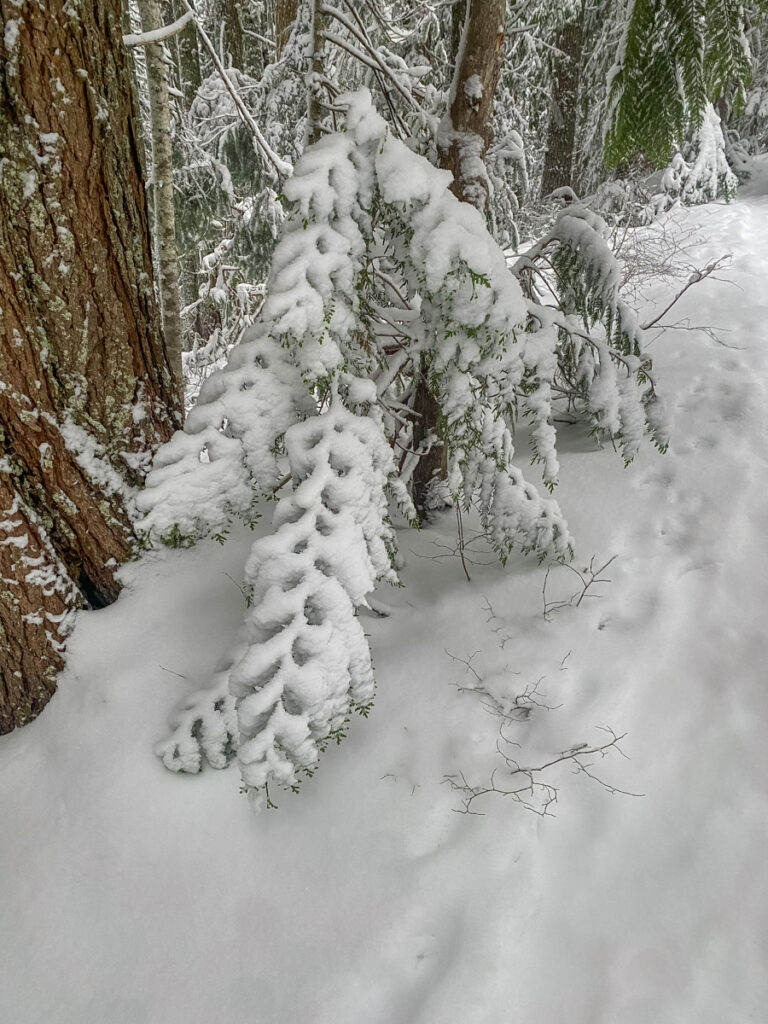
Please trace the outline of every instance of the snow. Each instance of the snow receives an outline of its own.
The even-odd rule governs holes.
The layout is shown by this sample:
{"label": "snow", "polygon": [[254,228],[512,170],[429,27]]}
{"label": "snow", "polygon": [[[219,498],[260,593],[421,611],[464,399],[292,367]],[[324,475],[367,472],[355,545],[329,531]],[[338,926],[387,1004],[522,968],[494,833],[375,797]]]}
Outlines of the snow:
{"label": "snow", "polygon": [[[764,163],[738,201],[680,212],[705,240],[695,254],[700,263],[732,251],[731,284],[710,278],[687,293],[677,314],[720,329],[723,344],[691,331],[666,330],[650,348],[671,409],[672,441],[665,456],[644,446],[629,470],[577,428],[559,427],[560,498],[577,543],[576,569],[616,559],[582,602],[543,612],[543,601],[567,601],[579,582],[567,568],[544,569],[533,560],[512,560],[504,570],[478,541],[469,545],[469,584],[457,559],[452,517],[421,533],[399,530],[404,588],[383,591],[392,616],[360,619],[371,639],[379,690],[369,721],[355,721],[344,744],[327,752],[315,777],[273,811],[254,818],[239,791],[237,769],[174,777],[151,752],[177,702],[211,678],[222,651],[231,648],[245,609],[237,578],[254,535],[236,529],[224,547],[207,540],[188,551],[157,551],[124,571],[127,587],[116,606],[79,615],[58,694],[38,721],[0,739],[0,981],[4,1016],[18,1024],[140,1024],[195,1024],[240,1019],[259,1024],[499,1024],[503,1022],[593,1024],[743,1024],[766,1020],[768,939],[766,686],[768,575],[764,551],[768,362],[764,326],[768,310],[768,169]],[[482,705],[503,710],[520,765],[533,767],[581,744],[605,741],[600,725],[628,735],[591,769],[610,786],[644,795],[612,794],[567,762],[544,776],[559,790],[553,817],[539,817],[511,799],[490,793],[472,805],[482,816],[458,814],[462,796],[442,780],[463,773],[473,787],[506,778],[496,748],[500,721]],[[640,319],[663,307],[668,292],[660,285]]]}
{"label": "snow", "polygon": [[479,103],[483,96],[483,88],[482,83],[478,75],[474,74],[467,78],[464,84],[464,92],[467,99],[471,102]]}
{"label": "snow", "polygon": [[4,43],[7,54],[11,54],[18,44],[19,34],[19,21],[15,19],[8,19],[5,24],[4,33]]}

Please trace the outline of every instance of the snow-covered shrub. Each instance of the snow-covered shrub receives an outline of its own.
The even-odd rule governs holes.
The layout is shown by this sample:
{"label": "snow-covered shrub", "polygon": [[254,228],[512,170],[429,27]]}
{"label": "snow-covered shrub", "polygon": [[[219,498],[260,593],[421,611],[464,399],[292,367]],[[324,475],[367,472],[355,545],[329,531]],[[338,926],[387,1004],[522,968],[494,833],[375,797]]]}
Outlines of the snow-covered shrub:
{"label": "snow-covered shrub", "polygon": [[700,127],[696,129],[691,143],[675,154],[669,166],[661,173],[656,201],[657,208],[664,208],[678,199],[686,204],[698,204],[712,201],[721,195],[727,199],[734,197],[739,182],[728,162],[726,154],[726,141],[723,134],[720,118],[710,102],[706,107]]}
{"label": "snow-covered shrub", "polygon": [[[484,528],[503,560],[514,545],[543,556],[569,558],[572,541],[559,506],[523,477],[512,440],[520,417],[529,423],[529,455],[541,465],[546,487],[555,486],[558,468],[551,403],[560,395],[590,418],[593,428],[618,439],[626,459],[632,458],[644,430],[660,430],[637,324],[618,297],[618,271],[604,239],[605,223],[582,208],[569,208],[520,267],[528,298],[475,208],[456,199],[449,189],[451,178],[397,140],[364,90],[341,99],[347,108],[344,130],[326,136],[305,151],[283,191],[291,209],[275,253],[259,324],[246,331],[225,368],[208,379],[184,429],[159,454],[142,499],[143,530],[173,538],[223,530],[232,514],[250,517],[255,500],[288,479],[291,488],[276,504],[273,535],[256,541],[245,572],[249,598],[244,645],[229,674],[240,730],[239,760],[246,786],[261,793],[270,783],[295,787],[298,773],[313,771],[323,744],[343,733],[350,710],[368,710],[373,685],[368,648],[355,614],[379,579],[397,582],[391,562],[395,541],[386,515],[388,492],[411,519],[415,514],[404,484],[419,452],[412,450],[415,387],[424,372],[440,415],[432,433],[447,448],[447,485],[455,501],[478,508]],[[545,258],[555,271],[563,308],[546,307],[532,297],[530,282]]]}
{"label": "snow-covered shrub", "polygon": [[[610,233],[604,219],[576,201],[562,208],[550,232],[519,259],[514,269],[534,301],[540,294],[539,280],[548,285],[548,269],[553,276],[560,302],[555,307],[531,303],[531,315],[547,339],[547,326],[558,335],[550,365],[550,389],[566,399],[570,408],[586,418],[595,434],[610,438],[628,463],[635,456],[646,432],[662,451],[667,447],[667,432],[664,408],[651,377],[651,361],[642,351],[642,335],[635,314],[620,297],[621,267],[606,241]],[[548,417],[539,410],[541,430],[551,429]]]}
{"label": "snow-covered shrub", "polygon": [[231,672],[231,690],[238,700],[240,735],[239,759],[245,784],[258,790],[265,789],[271,779],[283,786],[296,786],[298,771],[311,773],[326,742],[343,734],[351,709],[366,715],[373,698],[374,680],[367,641],[355,613],[379,578],[397,582],[390,562],[395,543],[388,521],[385,489],[394,469],[392,452],[375,419],[346,409],[334,382],[328,405],[322,412],[289,429],[285,441],[294,489],[278,503],[274,519],[275,532],[255,543],[244,575],[253,603],[246,619],[247,648]]}
{"label": "snow-covered shrub", "polygon": [[227,766],[237,750],[239,733],[234,699],[229,691],[229,671],[220,669],[216,674],[210,687],[190,694],[174,712],[169,722],[172,732],[168,737],[156,745],[155,752],[163,761],[165,767],[174,772],[198,773],[202,768],[204,758],[211,767],[222,769]]}
{"label": "snow-covered shrub", "polygon": [[188,414],[183,431],[179,431],[157,453],[138,504],[144,515],[139,528],[148,535],[173,544],[186,543],[224,528],[234,515],[252,522],[255,502],[272,491],[282,476],[278,455],[280,440],[289,426],[313,409],[312,398],[303,386],[300,373],[285,350],[269,336],[263,323],[247,328],[224,368],[208,378],[202,388],[195,406]]}

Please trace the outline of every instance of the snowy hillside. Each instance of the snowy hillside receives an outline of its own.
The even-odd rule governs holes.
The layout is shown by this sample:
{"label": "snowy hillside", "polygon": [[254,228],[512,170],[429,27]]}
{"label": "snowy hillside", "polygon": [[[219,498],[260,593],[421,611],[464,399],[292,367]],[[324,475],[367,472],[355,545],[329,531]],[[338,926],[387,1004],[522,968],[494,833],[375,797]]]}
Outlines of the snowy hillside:
{"label": "snowy hillside", "polygon": [[[519,559],[502,568],[480,542],[467,549],[468,583],[457,555],[453,515],[426,531],[400,531],[404,587],[379,593],[393,615],[367,619],[378,683],[375,707],[323,761],[316,776],[261,816],[252,815],[235,768],[191,777],[170,775],[152,751],[176,702],[205,681],[243,620],[240,574],[252,537],[245,533],[185,551],[158,551],[125,571],[127,588],[115,606],[80,615],[59,690],[42,718],[0,740],[0,1020],[13,1024],[476,1024],[764,1024],[768,1019],[768,750],[766,490],[768,467],[768,172],[763,165],[737,201],[677,213],[703,242],[692,253],[698,264],[732,252],[730,267],[689,291],[673,314],[718,331],[665,330],[649,346],[671,412],[672,444],[664,456],[647,446],[628,469],[576,427],[560,426],[561,482],[556,494],[578,545],[574,569],[609,565],[576,607],[579,582],[573,572]],[[528,793],[479,795],[462,815],[472,788],[517,790],[531,782]],[[658,283],[643,316],[661,308],[670,288]],[[510,775],[511,758],[523,769],[558,762],[541,773]]]}

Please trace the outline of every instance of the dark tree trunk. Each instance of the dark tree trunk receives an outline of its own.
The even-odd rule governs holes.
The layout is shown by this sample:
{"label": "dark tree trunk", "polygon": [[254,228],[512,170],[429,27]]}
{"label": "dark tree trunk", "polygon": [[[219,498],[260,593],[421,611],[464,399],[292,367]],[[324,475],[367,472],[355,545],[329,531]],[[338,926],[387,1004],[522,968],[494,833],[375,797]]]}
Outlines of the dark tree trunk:
{"label": "dark tree trunk", "polygon": [[[440,165],[453,173],[452,190],[458,199],[472,203],[484,214],[488,199],[488,185],[483,160],[492,136],[493,97],[499,82],[507,0],[468,0],[469,18],[461,49],[462,33],[457,33],[458,17],[454,20],[457,69],[454,78],[455,93],[451,105],[449,130],[443,136]],[[437,443],[417,462],[412,481],[412,497],[422,519],[429,508],[431,492],[436,480],[445,479],[447,471],[447,453],[444,444]],[[429,367],[423,364],[416,391],[414,409],[421,415],[415,422],[413,444],[417,451],[430,435],[441,435],[438,415],[440,407],[431,393],[428,382]]]}
{"label": "dark tree trunk", "polygon": [[290,35],[298,13],[298,0],[275,0],[275,37],[277,53],[277,57],[281,56],[290,38]]}
{"label": "dark tree trunk", "polygon": [[553,79],[553,91],[541,190],[542,196],[547,196],[557,187],[572,186],[574,147],[578,104],[583,28],[583,8],[573,20],[566,23],[557,35],[556,46],[561,55],[557,56]]}
{"label": "dark tree trunk", "polygon": [[243,71],[247,71],[244,38],[241,22],[240,0],[215,0],[209,11],[208,18],[211,28],[209,33],[225,66],[231,66]]}
{"label": "dark tree trunk", "polygon": [[460,54],[460,46],[467,13],[467,7],[470,0],[455,0],[451,10],[451,53],[453,60],[453,72],[456,73],[456,62]]}
{"label": "dark tree trunk", "polygon": [[168,438],[179,422],[176,395],[162,342],[153,291],[147,212],[127,59],[122,43],[120,0],[78,5],[76,15],[67,0],[47,0],[44,6],[30,0],[0,0],[0,15],[5,27],[0,49],[0,377],[0,733],[37,715],[53,691],[71,610],[84,600],[97,607],[113,601],[120,590],[113,571],[131,550],[132,528],[125,505],[132,487],[141,483],[153,447]]}
{"label": "dark tree trunk", "polygon": [[[197,27],[193,24],[187,24],[183,30],[175,35],[169,43],[175,47],[177,71],[177,85],[183,96],[183,106],[184,114],[188,113],[197,91],[201,84],[201,70]],[[184,14],[186,9],[181,0],[172,0],[170,11],[171,20],[176,20]]]}

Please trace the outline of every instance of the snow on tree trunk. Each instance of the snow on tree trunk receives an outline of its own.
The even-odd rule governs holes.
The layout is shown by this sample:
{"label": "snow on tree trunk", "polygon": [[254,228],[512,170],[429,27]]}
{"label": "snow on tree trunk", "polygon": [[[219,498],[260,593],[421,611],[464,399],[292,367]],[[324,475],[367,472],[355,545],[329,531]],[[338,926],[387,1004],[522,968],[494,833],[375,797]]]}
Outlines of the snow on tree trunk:
{"label": "snow on tree trunk", "polygon": [[[181,310],[178,263],[176,244],[173,178],[172,141],[167,67],[162,42],[145,45],[151,120],[152,156],[152,178],[154,189],[155,232],[161,313],[164,339],[170,365],[180,392],[183,388]],[[155,31],[164,25],[157,0],[137,0],[143,32]]]}
{"label": "snow on tree trunk", "polygon": [[561,54],[555,57],[552,98],[541,191],[543,196],[549,195],[556,188],[572,185],[572,172],[578,101],[582,41],[583,7],[575,12],[575,16],[564,24],[557,36],[556,47]]}
{"label": "snow on tree trunk", "polygon": [[460,45],[451,98],[450,123],[441,130],[442,166],[454,174],[452,190],[460,200],[469,202],[484,213],[488,202],[489,182],[483,159],[493,136],[492,120],[494,96],[501,72],[501,59],[505,28],[506,0],[471,0],[467,20]]}
{"label": "snow on tree trunk", "polygon": [[0,670],[0,733],[5,733],[35,717],[54,693],[56,675],[63,665],[62,653],[72,611],[77,607],[79,594],[67,572],[60,562],[39,519],[21,497],[10,473],[3,472],[0,479],[0,576],[2,580],[0,596],[0,652],[5,663]]}
{"label": "snow on tree trunk", "polygon": [[[469,8],[466,14],[463,33],[457,41],[456,64],[449,124],[440,128],[441,166],[454,174],[451,190],[460,200],[469,202],[484,214],[488,203],[489,181],[483,158],[492,138],[493,99],[501,71],[501,48],[503,43],[506,8],[506,0],[468,0]],[[417,386],[415,406],[420,415],[414,425],[414,449],[426,451],[415,467],[412,480],[413,500],[421,517],[434,504],[439,504],[440,482],[447,477],[447,457],[437,417],[437,408],[428,385],[429,365],[422,362],[422,376]]]}
{"label": "snow on tree trunk", "polygon": [[113,571],[129,552],[133,531],[127,509],[134,486],[142,481],[153,447],[170,436],[176,422],[175,393],[162,344],[152,287],[148,224],[127,59],[123,49],[119,0],[75,8],[64,0],[47,0],[44,11],[37,3],[0,0],[4,30],[0,42],[0,350],[0,733],[38,714],[53,690],[71,610],[84,598],[94,607],[112,602],[120,589]]}

